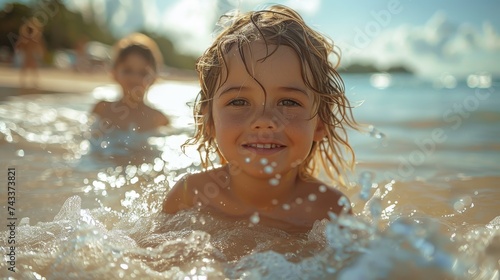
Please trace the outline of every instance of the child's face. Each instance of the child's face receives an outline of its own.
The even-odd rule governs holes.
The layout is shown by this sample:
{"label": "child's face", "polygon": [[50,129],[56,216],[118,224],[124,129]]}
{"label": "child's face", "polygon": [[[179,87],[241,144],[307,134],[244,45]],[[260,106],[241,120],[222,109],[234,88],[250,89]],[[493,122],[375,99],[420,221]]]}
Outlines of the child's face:
{"label": "child's face", "polygon": [[121,61],[116,64],[112,73],[115,80],[122,88],[123,94],[139,102],[142,102],[146,90],[152,85],[156,77],[156,73],[150,63],[143,57],[139,54],[131,53]]}
{"label": "child's face", "polygon": [[[263,178],[275,176],[275,174],[285,175],[304,161],[311,149],[313,141],[319,141],[325,136],[323,123],[314,115],[313,94],[305,85],[301,75],[301,65],[296,53],[290,48],[286,46],[280,46],[275,53],[263,61],[257,61],[266,55],[266,48],[264,44],[259,42],[255,42],[245,49],[246,64],[252,76],[248,73],[236,47],[232,49],[226,57],[228,68],[228,78],[214,94],[213,107],[214,132],[218,147],[226,160],[250,175]],[[271,45],[270,52],[275,47]]]}

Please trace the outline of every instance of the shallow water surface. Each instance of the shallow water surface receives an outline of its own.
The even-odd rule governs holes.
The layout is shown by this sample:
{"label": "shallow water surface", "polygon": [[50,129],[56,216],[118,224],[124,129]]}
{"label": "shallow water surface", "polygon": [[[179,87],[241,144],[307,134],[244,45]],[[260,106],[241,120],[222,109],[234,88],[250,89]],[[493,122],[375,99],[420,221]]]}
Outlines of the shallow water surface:
{"label": "shallow water surface", "polygon": [[[98,99],[116,99],[116,90],[113,86],[101,87],[88,94],[55,94],[11,96],[0,103],[0,151],[2,172],[15,167],[15,231],[3,226],[0,241],[3,258],[0,264],[0,277],[19,279],[222,279],[498,279],[500,264],[500,191],[498,184],[500,177],[500,96],[493,85],[485,88],[472,88],[461,82],[453,89],[438,88],[427,82],[408,76],[393,76],[389,87],[382,89],[371,86],[369,76],[345,76],[348,96],[357,107],[353,111],[358,121],[366,124],[364,132],[350,131],[350,139],[357,155],[356,173],[350,174],[348,186],[340,188],[350,197],[355,216],[336,216],[317,222],[310,232],[293,234],[259,224],[258,217],[236,222],[196,209],[171,215],[159,213],[162,202],[171,185],[184,173],[199,170],[199,159],[194,149],[183,154],[179,147],[192,133],[191,109],[185,104],[192,102],[198,90],[194,84],[170,82],[158,85],[151,90],[150,101],[171,117],[174,126],[160,134],[138,139],[131,133],[131,140],[145,141],[149,152],[140,157],[95,153],[91,147],[102,144],[88,139],[90,120],[88,112]],[[2,218],[5,225],[8,215],[7,192],[4,186],[2,193]],[[2,176],[1,184],[7,187],[7,177]],[[15,240],[15,249],[11,250],[10,240]],[[8,271],[14,263],[16,272]]]}

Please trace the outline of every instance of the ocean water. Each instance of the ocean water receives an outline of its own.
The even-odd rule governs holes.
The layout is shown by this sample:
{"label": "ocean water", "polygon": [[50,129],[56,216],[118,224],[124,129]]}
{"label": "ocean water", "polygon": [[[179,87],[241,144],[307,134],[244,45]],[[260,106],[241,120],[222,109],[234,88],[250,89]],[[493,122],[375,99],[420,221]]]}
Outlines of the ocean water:
{"label": "ocean water", "polygon": [[[88,141],[88,130],[92,120],[88,113],[98,99],[116,99],[116,86],[104,86],[84,94],[64,94],[54,93],[19,95],[12,89],[1,89],[0,120],[1,211],[0,243],[1,247],[0,277],[14,279],[347,279],[499,279],[500,257],[500,99],[497,80],[479,75],[461,81],[444,77],[432,82],[405,75],[345,75],[344,79],[356,120],[364,125],[362,131],[349,131],[350,140],[356,153],[356,170],[349,175],[348,185],[340,189],[350,197],[355,216],[335,216],[317,223],[307,234],[293,234],[259,225],[258,221],[236,222],[194,210],[171,215],[160,214],[162,200],[179,175],[199,169],[198,155],[192,149],[183,154],[179,147],[192,133],[191,104],[198,90],[197,84],[174,82],[159,83],[151,91],[149,100],[172,119],[173,127],[160,134],[142,137],[131,131],[126,141],[137,141],[149,151],[139,156],[108,153],[94,153],[95,147],[107,147],[103,141]],[[14,189],[8,189],[8,182],[15,182]]]}

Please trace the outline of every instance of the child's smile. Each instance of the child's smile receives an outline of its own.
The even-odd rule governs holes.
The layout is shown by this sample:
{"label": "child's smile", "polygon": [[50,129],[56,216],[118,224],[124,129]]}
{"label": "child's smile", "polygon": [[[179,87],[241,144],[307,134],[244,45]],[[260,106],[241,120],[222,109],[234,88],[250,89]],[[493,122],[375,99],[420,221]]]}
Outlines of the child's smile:
{"label": "child's smile", "polygon": [[274,153],[278,152],[286,148],[286,146],[278,143],[246,143],[242,145],[244,149],[251,151],[256,154],[261,155],[270,155]]}
{"label": "child's smile", "polygon": [[[213,106],[213,115],[215,126],[215,135],[218,146],[227,161],[254,176],[263,176],[269,177],[279,174],[283,175],[296,168],[308,155],[314,141],[319,141],[324,137],[323,125],[314,114],[313,98],[303,81],[301,71],[301,65],[298,57],[292,49],[286,46],[281,46],[268,58],[261,60],[266,54],[266,46],[259,42],[255,42],[245,47],[246,67],[235,46],[228,54],[227,59],[229,73],[227,79],[216,92]],[[265,159],[269,163],[263,164],[261,159]],[[270,46],[270,52],[274,51],[274,46]]]}

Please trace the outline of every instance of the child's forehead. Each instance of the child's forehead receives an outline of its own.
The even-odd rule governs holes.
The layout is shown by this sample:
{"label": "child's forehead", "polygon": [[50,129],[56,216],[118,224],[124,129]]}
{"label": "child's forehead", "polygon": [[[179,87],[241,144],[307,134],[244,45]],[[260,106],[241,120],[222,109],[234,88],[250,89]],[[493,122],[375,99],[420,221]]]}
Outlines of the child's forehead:
{"label": "child's forehead", "polygon": [[224,67],[222,67],[222,74],[227,76],[228,72],[234,71],[236,67],[240,68],[243,67],[250,71],[255,69],[259,64],[270,63],[279,63],[283,64],[293,62],[298,66],[302,68],[302,62],[297,53],[294,49],[286,45],[281,45],[267,44],[260,40],[239,46],[232,46],[224,55]]}
{"label": "child's forehead", "polygon": [[283,45],[267,44],[260,40],[258,40],[241,46],[233,45],[224,55],[223,64],[220,71],[221,81],[223,81],[236,71],[243,71],[248,72],[249,75],[254,76],[263,71],[268,72],[269,68],[280,68],[279,66],[283,65],[282,70],[288,73],[296,72],[299,76],[304,68],[308,74],[310,72],[310,68],[307,64],[303,65],[304,61],[296,51],[291,47],[287,45]]}
{"label": "child's forehead", "polygon": [[155,63],[151,60],[146,58],[145,55],[137,51],[131,51],[122,56],[118,58],[115,64],[116,66],[126,64],[136,64],[138,63],[153,67]]}
{"label": "child's forehead", "polygon": [[225,54],[224,64],[219,75],[218,84],[214,93],[223,91],[227,88],[231,88],[255,83],[266,89],[281,88],[301,88],[306,92],[307,88],[304,75],[310,77],[311,73],[308,66],[304,67],[300,58],[293,48],[285,45],[266,45],[261,42],[254,42],[245,47],[239,48],[235,46]]}

